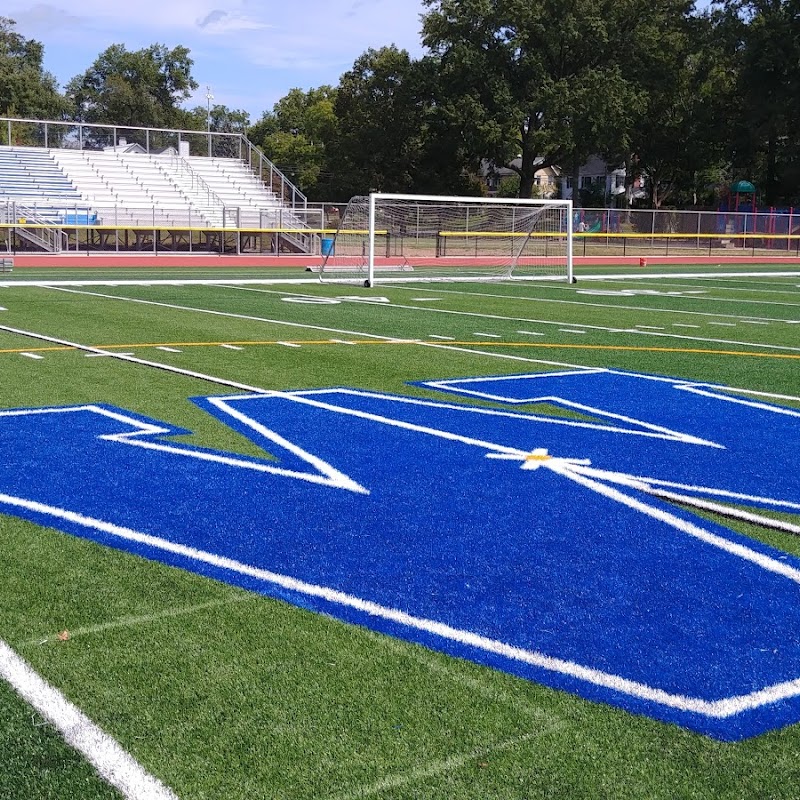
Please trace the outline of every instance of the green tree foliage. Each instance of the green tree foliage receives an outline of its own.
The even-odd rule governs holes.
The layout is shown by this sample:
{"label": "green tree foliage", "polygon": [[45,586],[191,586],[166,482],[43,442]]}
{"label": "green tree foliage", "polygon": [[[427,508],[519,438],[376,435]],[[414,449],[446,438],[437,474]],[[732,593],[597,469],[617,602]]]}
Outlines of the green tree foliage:
{"label": "green tree foliage", "polygon": [[640,101],[631,115],[633,122],[629,138],[629,148],[623,154],[631,176],[638,170],[646,175],[650,206],[655,207],[678,200],[695,204],[705,191],[709,177],[726,158],[720,146],[726,137],[728,110],[732,99],[733,83],[730,78],[730,64],[715,34],[712,18],[708,15],[693,16],[690,5],[678,0],[673,4],[666,4],[661,11],[668,16],[660,26],[642,31],[650,37],[642,40],[642,47],[630,53],[625,69],[636,81],[640,90]]}
{"label": "green tree foliage", "polygon": [[0,16],[0,116],[39,119],[60,119],[66,110],[64,101],[58,90],[58,86],[54,77],[43,69],[44,48],[40,42],[25,38],[15,31],[15,20]]}
{"label": "green tree foliage", "polygon": [[325,86],[305,92],[297,88],[293,89],[247,131],[248,138],[262,149],[278,168],[310,198],[316,200],[331,200],[331,175],[328,163],[328,156],[337,128],[337,121],[334,109],[336,90],[330,86]]}
{"label": "green tree foliage", "polygon": [[414,185],[422,146],[425,111],[420,99],[424,92],[417,63],[412,60],[407,51],[391,46],[365,52],[355,62],[353,68],[342,76],[335,100],[334,111],[339,123],[330,163],[336,176],[335,185],[338,197],[346,197],[371,190],[390,191],[409,191]]}
{"label": "green tree foliage", "polygon": [[733,177],[750,179],[759,187],[763,205],[800,202],[800,141],[797,136],[800,119],[800,76],[797,71],[800,60],[800,2],[796,0],[731,0],[722,7],[718,20],[719,37],[727,42],[733,58],[736,103],[727,135],[730,145]]}
{"label": "green tree foliage", "polygon": [[68,84],[66,93],[76,119],[86,122],[122,126],[157,127],[164,128],[180,126],[186,113],[179,106],[198,85],[191,75],[192,60],[186,47],[179,46],[171,49],[159,44],[133,52],[127,50],[124,45],[115,44],[105,50],[86,72],[73,78]]}
{"label": "green tree foliage", "polygon": [[[637,87],[620,68],[622,53],[635,43],[637,32],[651,14],[652,3],[641,0],[435,0],[423,0],[430,9],[423,19],[423,41],[440,60],[443,92],[440,100],[459,116],[472,150],[483,153],[495,165],[509,166],[520,174],[520,196],[530,196],[537,168],[579,161],[591,154],[621,148],[627,127],[626,111],[636,98]],[[519,166],[511,161],[520,157]]]}
{"label": "green tree foliage", "polygon": [[407,51],[392,46],[365,52],[342,78],[337,92],[334,110],[339,125],[329,158],[336,196],[342,198],[375,190],[390,192],[412,191],[434,193],[476,194],[482,190],[476,176],[479,160],[464,138],[459,116],[436,101],[440,94],[438,62],[430,58],[412,60]]}
{"label": "green tree foliage", "polygon": [[231,109],[225,105],[216,104],[209,107],[197,106],[186,112],[181,126],[193,130],[209,130],[213,132],[238,133],[246,134],[249,124],[249,115],[246,111]]}

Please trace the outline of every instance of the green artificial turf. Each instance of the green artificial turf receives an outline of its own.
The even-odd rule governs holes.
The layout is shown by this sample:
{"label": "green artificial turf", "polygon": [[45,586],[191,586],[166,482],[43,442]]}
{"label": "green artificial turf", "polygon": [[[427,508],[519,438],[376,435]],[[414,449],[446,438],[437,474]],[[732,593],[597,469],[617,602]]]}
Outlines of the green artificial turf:
{"label": "green artificial turf", "polygon": [[[800,783],[800,725],[735,744],[726,744],[361,629],[189,573],[13,518],[0,516],[0,637],[181,798],[403,798],[478,800],[697,798],[793,798]],[[203,374],[207,379],[100,357],[0,329],[0,409],[95,402],[116,405],[192,431],[182,442],[263,456],[258,447],[198,409],[190,397],[239,392],[230,382],[266,389],[298,389],[340,385],[437,398],[437,393],[408,385],[408,381],[554,369],[553,364],[597,366],[670,375],[760,392],[800,396],[800,298],[799,279],[760,278],[579,283],[575,286],[527,284],[382,286],[373,291],[332,285],[262,286],[253,291],[221,286],[131,286],[75,287],[75,293],[19,286],[0,290],[1,325]],[[0,798],[114,798],[115,792],[7,687],[0,683]],[[800,552],[797,538],[738,523],[731,527],[796,555]],[[285,302],[307,297],[387,297],[391,303],[343,301],[331,305]],[[586,290],[661,291],[657,294],[584,294]],[[636,332],[637,326],[663,327],[664,331]]]}

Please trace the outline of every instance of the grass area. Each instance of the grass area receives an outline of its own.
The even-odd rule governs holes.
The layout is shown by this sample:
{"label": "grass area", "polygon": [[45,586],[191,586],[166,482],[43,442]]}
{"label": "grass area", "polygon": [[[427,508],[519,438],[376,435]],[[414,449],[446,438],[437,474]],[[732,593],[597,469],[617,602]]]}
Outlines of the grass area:
{"label": "grass area", "polygon": [[[735,744],[727,744],[445,655],[203,577],[11,517],[0,516],[3,580],[0,586],[0,637],[181,798],[359,798],[452,800],[588,798],[786,798],[796,796],[800,777],[798,724]],[[192,431],[179,441],[231,452],[264,456],[256,445],[197,408],[188,398],[237,392],[226,381],[272,390],[344,386],[437,398],[411,381],[546,370],[556,365],[602,366],[723,384],[745,390],[800,397],[800,280],[764,277],[536,284],[381,286],[375,291],[333,285],[271,286],[75,286],[65,290],[20,286],[0,288],[0,325],[206,375],[205,379],[87,353],[0,329],[0,409],[97,403],[114,405]],[[0,798],[79,797],[91,800],[117,795],[6,687],[0,683]],[[798,539],[741,523],[727,525],[788,553],[800,555]],[[91,277],[211,277],[209,270],[92,272]],[[53,272],[15,271],[13,279],[47,279]],[[87,272],[59,271],[58,279],[88,277]],[[296,302],[310,297],[339,300],[328,304]],[[519,410],[553,411],[539,404]]]}

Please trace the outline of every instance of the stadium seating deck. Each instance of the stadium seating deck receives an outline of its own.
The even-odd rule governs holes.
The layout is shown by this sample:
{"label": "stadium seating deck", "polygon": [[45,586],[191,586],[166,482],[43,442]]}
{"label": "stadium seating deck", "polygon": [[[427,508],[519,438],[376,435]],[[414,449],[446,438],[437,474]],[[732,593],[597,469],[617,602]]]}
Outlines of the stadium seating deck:
{"label": "stadium seating deck", "polygon": [[0,146],[0,219],[5,222],[52,223],[66,227],[100,224],[122,228],[151,226],[178,230],[192,228],[256,228],[283,227],[301,229],[304,225],[254,173],[245,162],[235,158],[181,156],[173,150],[160,154],[123,151],[116,147],[103,151],[62,148],[12,147]]}

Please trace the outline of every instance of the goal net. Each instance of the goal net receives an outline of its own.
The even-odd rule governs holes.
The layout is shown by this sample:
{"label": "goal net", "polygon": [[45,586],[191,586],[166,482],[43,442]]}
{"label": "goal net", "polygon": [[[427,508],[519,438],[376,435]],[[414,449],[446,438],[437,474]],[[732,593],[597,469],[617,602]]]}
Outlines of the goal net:
{"label": "goal net", "polygon": [[510,278],[572,280],[572,238],[571,201],[439,196],[376,193],[352,198],[341,216],[339,226],[332,238],[323,238],[321,264],[315,268],[322,281],[356,281],[371,285],[377,281],[463,280],[468,281]]}

